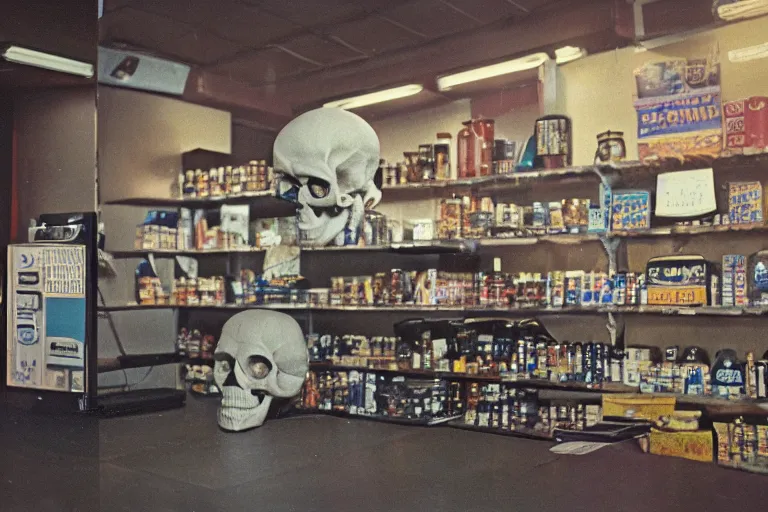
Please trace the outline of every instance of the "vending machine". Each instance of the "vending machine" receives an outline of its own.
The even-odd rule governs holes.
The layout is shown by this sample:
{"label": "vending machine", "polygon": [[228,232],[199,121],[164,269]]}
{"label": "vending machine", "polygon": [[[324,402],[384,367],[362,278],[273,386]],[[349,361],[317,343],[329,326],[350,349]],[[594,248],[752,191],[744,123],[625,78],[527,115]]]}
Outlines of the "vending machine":
{"label": "vending machine", "polygon": [[6,276],[7,284],[6,310],[7,326],[7,352],[6,383],[9,388],[23,388],[43,391],[79,394],[78,406],[80,410],[87,410],[91,404],[89,397],[93,391],[92,363],[95,353],[91,348],[95,333],[95,312],[92,293],[95,282],[94,262],[95,242],[95,213],[47,215],[39,217],[40,224],[30,228],[29,243],[9,245]]}

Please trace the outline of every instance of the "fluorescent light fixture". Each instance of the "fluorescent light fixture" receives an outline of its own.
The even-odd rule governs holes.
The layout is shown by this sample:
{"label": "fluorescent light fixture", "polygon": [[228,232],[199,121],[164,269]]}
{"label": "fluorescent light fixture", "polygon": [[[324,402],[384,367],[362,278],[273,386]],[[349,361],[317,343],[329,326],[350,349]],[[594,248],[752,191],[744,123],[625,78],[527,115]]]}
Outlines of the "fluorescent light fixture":
{"label": "fluorescent light fixture", "polygon": [[358,108],[370,105],[407,97],[420,93],[423,89],[423,86],[416,84],[412,84],[384,90],[344,99],[329,102],[324,104],[323,107],[330,108],[340,108],[346,110]]}
{"label": "fluorescent light fixture", "polygon": [[41,68],[53,71],[71,74],[89,78],[94,77],[94,66],[91,64],[50,54],[13,45],[5,48],[0,55],[5,60],[9,62]]}
{"label": "fluorescent light fixture", "polygon": [[574,61],[584,57],[587,55],[587,51],[582,48],[570,46],[564,46],[566,47],[559,48],[555,50],[556,59],[556,63],[559,65]]}
{"label": "fluorescent light fixture", "polygon": [[541,52],[524,57],[487,66],[440,77],[437,79],[438,89],[441,91],[449,90],[455,86],[495,77],[513,73],[537,68],[550,58],[546,53]]}

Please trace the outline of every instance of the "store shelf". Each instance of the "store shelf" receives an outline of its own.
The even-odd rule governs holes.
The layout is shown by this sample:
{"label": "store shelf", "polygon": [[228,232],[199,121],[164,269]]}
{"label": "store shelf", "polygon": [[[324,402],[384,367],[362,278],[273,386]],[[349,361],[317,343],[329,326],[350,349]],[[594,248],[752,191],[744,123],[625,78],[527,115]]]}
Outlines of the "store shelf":
{"label": "store shelf", "polygon": [[654,393],[650,396],[661,397],[675,397],[678,405],[690,409],[700,409],[704,411],[708,417],[713,418],[719,417],[754,416],[762,416],[768,419],[768,399],[754,399],[744,398],[736,400],[731,400],[710,396],[688,395],[682,395],[670,393]]}
{"label": "store shelf", "polygon": [[555,169],[541,169],[497,175],[451,180],[409,183],[383,187],[384,195],[389,191],[394,193],[412,191],[434,191],[460,189],[471,189],[481,191],[499,191],[524,187],[540,181],[555,181],[560,180],[566,182],[570,179],[598,179],[600,174],[612,181],[619,182],[625,181],[634,182],[652,178],[661,173],[710,167],[720,170],[731,170],[759,166],[768,164],[768,154],[758,154],[756,155],[738,155],[713,159],[705,158],[683,162],[675,159],[667,159],[654,162],[628,161],[607,165],[593,166],[577,166]]}
{"label": "store shelf", "polygon": [[417,378],[426,378],[438,380],[459,380],[477,382],[503,383],[519,387],[554,390],[607,393],[636,393],[639,388],[617,383],[605,383],[600,386],[592,386],[582,382],[554,382],[542,379],[524,379],[508,380],[496,375],[472,375],[460,373],[432,371],[428,370],[402,370],[335,365],[328,362],[314,362],[309,364],[312,371],[354,371],[393,374]]}
{"label": "store shelf", "polygon": [[319,247],[302,247],[302,251],[311,252],[357,252],[361,251],[378,252],[391,252],[405,254],[427,255],[428,254],[447,254],[475,252],[479,244],[479,240],[435,240],[433,241],[416,241],[374,246],[343,246],[339,247],[335,246]]}
{"label": "store shelf", "polygon": [[193,310],[197,311],[210,310],[221,310],[240,311],[250,309],[266,309],[282,311],[285,310],[294,310],[307,311],[309,308],[305,305],[281,304],[276,304],[254,305],[250,306],[229,304],[220,306],[210,305],[195,306],[181,305],[141,305],[134,303],[129,304],[119,305],[98,306],[98,311],[108,312],[129,311],[158,310]]}
{"label": "store shelf", "polygon": [[462,313],[478,315],[490,314],[523,317],[551,315],[602,315],[607,313],[633,315],[640,315],[730,317],[761,317],[768,316],[768,306],[740,308],[724,307],[647,306],[611,306],[589,307],[539,308],[497,308],[453,306],[411,305],[389,306],[344,306],[293,304],[236,305],[232,304],[218,306],[212,305],[193,306],[183,305],[141,305],[132,303],[121,305],[99,306],[98,310],[106,312],[144,310],[220,310],[241,311],[251,309],[266,309],[282,311],[345,312],[390,314],[395,313],[419,313],[442,312]]}
{"label": "store shelf", "polygon": [[394,424],[416,426],[435,426],[447,423],[456,420],[458,416],[430,419],[413,419],[380,415],[374,415],[354,414],[344,411],[330,411],[315,409],[295,409],[291,414],[302,415],[325,415],[351,419],[357,419]]}
{"label": "store shelf", "polygon": [[551,441],[553,438],[551,434],[527,428],[518,427],[514,430],[508,430],[486,427],[479,427],[474,425],[466,424],[463,419],[457,419],[447,423],[447,426],[458,429],[463,430],[500,435],[514,437],[519,437],[538,440],[544,440]]}
{"label": "store shelf", "polygon": [[222,205],[251,205],[251,218],[288,217],[294,216],[296,211],[296,203],[277,197],[274,191],[264,191],[232,196],[194,199],[176,198],[159,198],[141,197],[120,199],[106,202],[105,204],[151,208],[176,208],[205,209],[218,208]]}
{"label": "store shelf", "polygon": [[117,251],[112,251],[108,253],[113,259],[147,258],[150,254],[157,258],[172,258],[178,256],[197,257],[214,256],[218,256],[234,254],[260,254],[264,252],[264,249],[252,248],[232,249],[189,250],[154,250],[140,249]]}

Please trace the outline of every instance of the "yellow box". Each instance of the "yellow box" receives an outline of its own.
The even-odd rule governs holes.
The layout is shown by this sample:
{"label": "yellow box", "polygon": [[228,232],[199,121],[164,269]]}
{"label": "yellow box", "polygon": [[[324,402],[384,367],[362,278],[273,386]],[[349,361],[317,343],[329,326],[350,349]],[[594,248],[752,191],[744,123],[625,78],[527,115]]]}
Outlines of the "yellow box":
{"label": "yellow box", "polygon": [[616,417],[654,421],[660,417],[673,414],[675,407],[676,401],[675,397],[658,397],[640,394],[605,394],[603,397],[603,417]]}
{"label": "yellow box", "polygon": [[648,305],[707,305],[707,289],[703,286],[648,286]]}
{"label": "yellow box", "polygon": [[690,460],[713,463],[714,457],[713,453],[714,447],[712,432],[708,430],[681,432],[665,432],[653,429],[650,435],[650,444],[649,449],[651,454],[684,458]]}

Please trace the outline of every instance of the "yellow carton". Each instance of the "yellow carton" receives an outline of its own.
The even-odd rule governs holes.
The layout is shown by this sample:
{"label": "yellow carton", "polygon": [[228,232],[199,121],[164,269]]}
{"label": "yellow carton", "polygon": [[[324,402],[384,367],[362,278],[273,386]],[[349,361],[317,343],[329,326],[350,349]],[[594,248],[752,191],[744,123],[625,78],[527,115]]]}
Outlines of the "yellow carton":
{"label": "yellow carton", "polygon": [[714,458],[713,452],[714,448],[712,431],[707,430],[678,432],[666,432],[653,429],[650,434],[650,453],[658,455],[678,457],[696,461],[707,462],[713,462]]}
{"label": "yellow carton", "polygon": [[654,421],[660,417],[673,414],[675,407],[676,401],[675,397],[661,397],[639,394],[607,394],[603,396],[603,416]]}

